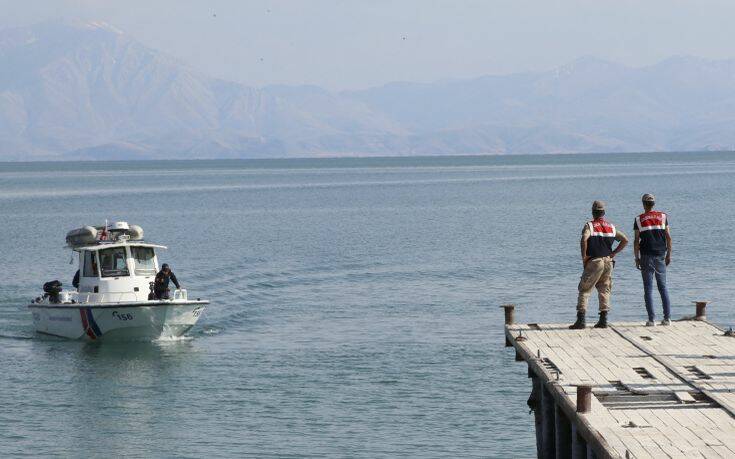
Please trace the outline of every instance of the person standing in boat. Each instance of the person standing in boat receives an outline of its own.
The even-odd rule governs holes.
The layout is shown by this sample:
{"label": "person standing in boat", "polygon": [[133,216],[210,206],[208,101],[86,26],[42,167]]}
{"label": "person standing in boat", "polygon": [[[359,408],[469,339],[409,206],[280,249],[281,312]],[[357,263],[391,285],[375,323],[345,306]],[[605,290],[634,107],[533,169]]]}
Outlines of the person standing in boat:
{"label": "person standing in boat", "polygon": [[[578,287],[577,321],[568,328],[573,329],[584,329],[586,325],[586,311],[589,296],[594,288],[598,290],[599,308],[599,321],[595,324],[595,328],[606,328],[611,294],[614,257],[625,248],[628,242],[628,237],[604,218],[605,212],[605,204],[601,201],[594,201],[592,207],[592,215],[593,219],[584,225],[580,242],[583,271]],[[614,242],[618,240],[618,245],[613,249]]]}
{"label": "person standing in boat", "polygon": [[169,299],[170,295],[169,282],[173,282],[177,289],[181,288],[179,283],[175,275],[171,270],[168,264],[164,263],[161,269],[156,275],[154,283],[154,292],[156,299]]}

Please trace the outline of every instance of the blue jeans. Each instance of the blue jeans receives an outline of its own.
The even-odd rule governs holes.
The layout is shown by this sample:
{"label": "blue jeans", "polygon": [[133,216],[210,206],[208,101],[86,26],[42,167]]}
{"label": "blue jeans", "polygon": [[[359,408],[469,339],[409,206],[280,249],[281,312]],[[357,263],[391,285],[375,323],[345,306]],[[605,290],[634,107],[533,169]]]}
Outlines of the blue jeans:
{"label": "blue jeans", "polygon": [[655,313],[653,307],[653,300],[652,296],[653,284],[653,278],[655,277],[658,290],[661,297],[664,315],[664,319],[670,319],[670,300],[666,285],[666,272],[665,255],[649,255],[641,254],[641,270],[644,288],[644,296],[648,319],[652,322],[655,318]]}

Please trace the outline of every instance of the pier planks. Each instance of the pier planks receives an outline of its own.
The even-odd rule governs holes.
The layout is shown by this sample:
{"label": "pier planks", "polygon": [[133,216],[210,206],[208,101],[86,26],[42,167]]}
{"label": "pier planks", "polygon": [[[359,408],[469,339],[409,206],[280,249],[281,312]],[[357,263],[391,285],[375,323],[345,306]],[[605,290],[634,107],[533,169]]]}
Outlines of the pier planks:
{"label": "pier planks", "polygon": [[[527,362],[533,374],[553,396],[559,409],[586,441],[596,457],[644,458],[663,457],[735,457],[735,337],[725,336],[722,330],[704,321],[678,321],[669,326],[646,327],[641,323],[618,323],[604,329],[569,330],[566,324],[506,324],[506,336],[521,358]],[[576,385],[589,384],[593,389],[592,412],[583,414],[576,413]]]}

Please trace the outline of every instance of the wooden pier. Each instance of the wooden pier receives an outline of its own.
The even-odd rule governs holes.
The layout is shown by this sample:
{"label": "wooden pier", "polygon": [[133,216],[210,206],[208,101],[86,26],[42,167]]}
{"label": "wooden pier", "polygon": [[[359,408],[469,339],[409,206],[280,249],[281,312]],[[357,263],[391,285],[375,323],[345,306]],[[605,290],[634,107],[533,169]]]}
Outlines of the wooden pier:
{"label": "wooden pier", "polygon": [[526,361],[532,383],[529,405],[534,412],[538,458],[646,458],[679,457],[735,458],[735,337],[704,320],[705,303],[698,303],[696,316],[690,320],[676,321],[669,326],[644,327],[643,322],[611,324],[607,329],[569,330],[567,324],[515,324],[512,304],[506,306],[505,345],[515,347],[517,361]]}

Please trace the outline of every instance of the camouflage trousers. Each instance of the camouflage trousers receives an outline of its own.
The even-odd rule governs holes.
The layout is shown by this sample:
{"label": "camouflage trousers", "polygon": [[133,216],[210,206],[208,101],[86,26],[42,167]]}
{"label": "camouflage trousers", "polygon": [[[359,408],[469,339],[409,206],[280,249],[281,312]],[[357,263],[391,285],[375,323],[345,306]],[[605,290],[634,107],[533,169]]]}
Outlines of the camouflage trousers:
{"label": "camouflage trousers", "polygon": [[577,311],[586,311],[589,297],[594,287],[598,290],[599,308],[601,312],[610,310],[610,300],[612,285],[613,261],[611,257],[601,257],[588,260],[581,277],[578,287],[578,293]]}

